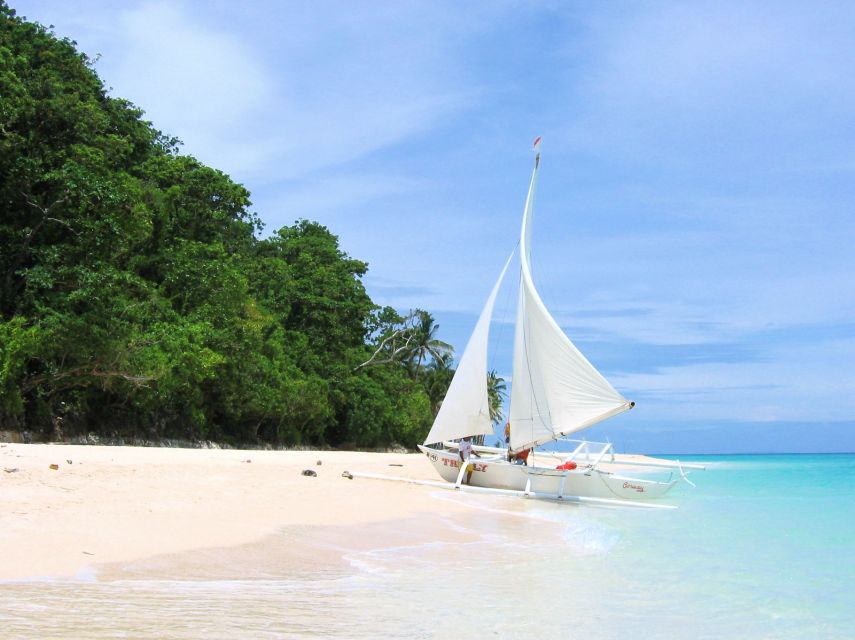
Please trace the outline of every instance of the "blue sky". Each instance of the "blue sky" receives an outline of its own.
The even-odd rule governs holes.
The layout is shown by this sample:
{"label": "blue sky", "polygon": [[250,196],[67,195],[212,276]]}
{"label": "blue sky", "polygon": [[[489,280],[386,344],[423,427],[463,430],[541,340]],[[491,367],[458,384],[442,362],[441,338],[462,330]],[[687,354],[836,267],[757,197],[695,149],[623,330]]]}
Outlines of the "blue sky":
{"label": "blue sky", "polygon": [[[515,244],[532,160],[528,145],[537,134],[544,138],[533,250],[534,275],[546,303],[575,343],[637,408],[590,431],[591,437],[609,437],[620,450],[658,452],[855,451],[855,179],[855,4],[844,2],[620,2],[140,2],[11,0],[18,12],[76,40],[83,51],[101,56],[95,68],[114,93],[140,105],[157,127],[184,140],[184,150],[246,185],[268,232],[304,216],[330,226],[348,253],[370,264],[365,286],[378,304],[429,309],[438,318],[443,338],[462,348],[506,255]],[[499,345],[493,366],[510,378],[508,349]],[[507,295],[497,303],[498,319],[511,320]],[[513,331],[496,323],[493,334],[509,339]]]}

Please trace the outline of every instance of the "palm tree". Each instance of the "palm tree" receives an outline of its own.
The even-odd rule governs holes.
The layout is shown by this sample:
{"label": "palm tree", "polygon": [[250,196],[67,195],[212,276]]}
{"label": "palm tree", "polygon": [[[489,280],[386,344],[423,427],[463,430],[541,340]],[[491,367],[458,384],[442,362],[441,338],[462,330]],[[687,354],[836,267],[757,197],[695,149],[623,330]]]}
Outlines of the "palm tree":
{"label": "palm tree", "polygon": [[[491,370],[487,377],[487,386],[489,413],[491,421],[494,425],[502,422],[504,416],[502,410],[503,402],[506,397],[506,384],[504,379],[498,376],[496,370]],[[484,435],[478,435],[473,438],[473,443],[479,445],[484,445]]]}
{"label": "palm tree", "polygon": [[428,360],[440,363],[453,355],[453,346],[434,337],[439,329],[431,313],[418,309],[413,311],[404,319],[388,306],[376,315],[372,348],[373,352],[369,358],[355,367],[354,371],[369,366],[385,364],[400,365],[404,367],[411,379],[416,380],[423,371],[422,363]]}
{"label": "palm tree", "polygon": [[438,340],[435,336],[440,326],[435,324],[433,316],[427,311],[416,309],[413,314],[412,339],[410,343],[410,352],[407,367],[412,378],[416,378],[424,360],[430,358],[436,361],[453,354],[453,347],[448,343]]}
{"label": "palm tree", "polygon": [[490,417],[493,424],[498,424],[503,421],[504,415],[502,410],[504,401],[507,396],[507,388],[505,380],[497,375],[496,370],[491,370],[488,375],[488,398]]}
{"label": "palm tree", "polygon": [[436,416],[453,378],[455,371],[452,367],[453,363],[453,358],[451,354],[446,354],[433,358],[425,369],[423,381],[425,386],[426,391],[431,403],[431,408],[434,416]]}

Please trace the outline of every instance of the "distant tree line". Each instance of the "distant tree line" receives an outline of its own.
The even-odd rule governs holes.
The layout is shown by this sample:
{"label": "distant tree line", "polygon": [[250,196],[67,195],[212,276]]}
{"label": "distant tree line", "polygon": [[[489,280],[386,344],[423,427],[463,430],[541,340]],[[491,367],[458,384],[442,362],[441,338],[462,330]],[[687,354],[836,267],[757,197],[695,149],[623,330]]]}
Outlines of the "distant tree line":
{"label": "distant tree line", "polygon": [[411,447],[425,436],[453,375],[451,346],[438,340],[433,316],[421,309],[405,316],[373,304],[361,282],[368,265],[343,253],[334,234],[319,224],[303,219],[260,240],[261,222],[250,210],[249,192],[221,172],[178,152],[178,141],[157,131],[130,102],[109,96],[86,55],[76,51],[76,44],[20,17],[0,0],[0,429],[27,430],[42,438],[60,439],[89,432],[131,440],[176,438],[250,444],[380,447],[395,443]]}

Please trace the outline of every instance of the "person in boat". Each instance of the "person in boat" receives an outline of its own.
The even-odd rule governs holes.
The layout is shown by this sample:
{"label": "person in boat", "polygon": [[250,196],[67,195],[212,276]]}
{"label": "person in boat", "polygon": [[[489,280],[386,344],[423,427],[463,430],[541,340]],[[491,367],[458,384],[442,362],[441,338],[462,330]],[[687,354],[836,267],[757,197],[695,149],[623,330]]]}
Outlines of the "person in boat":
{"label": "person in boat", "polygon": [[525,449],[515,453],[509,453],[509,459],[513,464],[528,465],[528,459],[531,449]]}
{"label": "person in boat", "polygon": [[462,463],[466,464],[466,473],[465,484],[469,484],[474,470],[474,464],[468,462],[468,461],[472,455],[479,457],[481,455],[474,451],[470,436],[466,436],[459,442],[459,456]]}
{"label": "person in boat", "polygon": [[510,448],[510,432],[511,428],[509,420],[507,421],[504,428],[504,433],[507,452],[507,456],[508,462],[512,462],[512,456]]}
{"label": "person in boat", "polygon": [[510,449],[510,422],[508,421],[505,425],[504,432],[506,445],[508,450],[508,461],[515,464],[522,464],[527,465],[528,457],[531,449],[526,449],[516,453],[512,453]]}

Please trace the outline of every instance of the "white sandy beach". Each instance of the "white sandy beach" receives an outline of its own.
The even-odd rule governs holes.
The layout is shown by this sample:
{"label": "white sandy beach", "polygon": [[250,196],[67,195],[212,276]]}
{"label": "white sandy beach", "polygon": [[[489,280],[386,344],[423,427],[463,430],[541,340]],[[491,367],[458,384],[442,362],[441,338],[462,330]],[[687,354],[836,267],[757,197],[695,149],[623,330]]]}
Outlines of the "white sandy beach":
{"label": "white sandy beach", "polygon": [[[696,489],[683,485],[677,511],[606,509],[465,492],[443,491],[431,486],[340,477],[343,470],[436,480],[432,466],[419,454],[169,449],[93,446],[0,444],[0,625],[6,638],[176,638],[225,637],[446,638],[470,627],[496,638],[519,638],[532,632],[563,637],[571,632],[605,638],[798,638],[806,628],[818,629],[824,639],[851,637],[851,545],[844,534],[851,529],[851,482],[851,457],[730,457],[716,472],[699,475]],[[803,484],[793,468],[816,474],[822,467],[841,470],[849,474],[823,490]],[[301,476],[302,469],[316,470],[317,477]],[[810,522],[812,527],[793,527],[792,522]]]}
{"label": "white sandy beach", "polygon": [[[223,450],[68,445],[32,445],[0,444],[0,543],[3,561],[0,565],[0,580],[73,576],[84,567],[136,561],[159,555],[250,544],[290,527],[310,527],[333,530],[365,524],[367,540],[352,540],[352,544],[368,544],[382,534],[394,535],[397,526],[385,530],[382,523],[398,522],[428,514],[447,513],[462,509],[458,503],[424,499],[431,489],[411,484],[342,478],[345,470],[436,480],[433,470],[420,454],[388,454],[351,452]],[[303,555],[298,538],[290,551],[296,564]],[[303,469],[313,469],[318,477],[302,476]]]}

